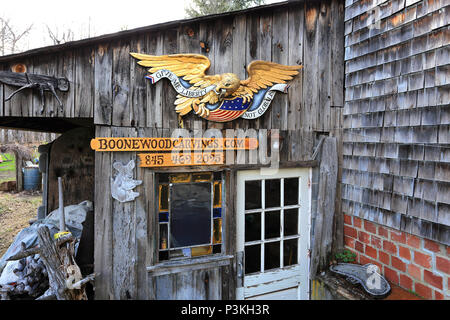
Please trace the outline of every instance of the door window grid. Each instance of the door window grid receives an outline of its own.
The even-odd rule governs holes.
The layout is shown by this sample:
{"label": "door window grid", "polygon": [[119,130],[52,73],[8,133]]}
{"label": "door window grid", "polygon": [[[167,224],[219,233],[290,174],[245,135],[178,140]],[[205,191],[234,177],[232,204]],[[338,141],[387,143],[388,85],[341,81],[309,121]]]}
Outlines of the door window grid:
{"label": "door window grid", "polygon": [[[245,241],[245,247],[259,245],[260,247],[260,270],[250,272],[252,273],[257,272],[263,272],[266,270],[265,265],[265,250],[266,244],[277,242],[279,242],[279,267],[274,269],[285,268],[284,253],[284,242],[297,239],[297,251],[298,249],[298,240],[300,237],[299,210],[301,207],[300,182],[300,177],[294,177],[298,179],[297,190],[297,205],[288,205],[284,206],[285,201],[284,196],[285,178],[276,179],[280,181],[280,207],[271,207],[266,209],[265,188],[267,180],[276,180],[274,179],[261,179],[261,200],[260,209],[254,209],[244,210],[245,214],[259,213],[261,221],[260,224],[261,233],[260,240]],[[266,212],[275,212],[280,211],[280,237],[265,239],[265,228]],[[284,212],[290,209],[297,209],[297,234],[294,235],[284,236]],[[294,265],[298,265],[298,256],[296,263],[287,265],[289,266]],[[273,270],[273,268],[269,268],[268,270]],[[247,180],[248,182],[253,180]]]}

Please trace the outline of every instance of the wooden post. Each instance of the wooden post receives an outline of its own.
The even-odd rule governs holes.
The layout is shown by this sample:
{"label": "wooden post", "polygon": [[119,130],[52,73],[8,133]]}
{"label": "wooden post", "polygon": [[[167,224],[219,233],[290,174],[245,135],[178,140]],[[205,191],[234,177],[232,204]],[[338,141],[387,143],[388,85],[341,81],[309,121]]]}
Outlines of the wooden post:
{"label": "wooden post", "polygon": [[58,187],[59,203],[59,207],[60,227],[60,232],[62,232],[66,230],[65,221],[64,206],[63,195],[62,178],[60,177],[58,177]]}
{"label": "wooden post", "polygon": [[332,247],[333,235],[333,224],[335,212],[335,199],[337,183],[337,172],[338,168],[337,153],[337,142],[335,137],[327,137],[323,142],[319,176],[319,183],[318,206],[315,224],[310,273],[310,277],[314,280],[316,273],[328,267],[328,262],[330,259]]}
{"label": "wooden post", "polygon": [[23,180],[22,163],[23,161],[18,152],[14,152],[16,164],[16,188],[18,192],[24,191],[23,190]]}

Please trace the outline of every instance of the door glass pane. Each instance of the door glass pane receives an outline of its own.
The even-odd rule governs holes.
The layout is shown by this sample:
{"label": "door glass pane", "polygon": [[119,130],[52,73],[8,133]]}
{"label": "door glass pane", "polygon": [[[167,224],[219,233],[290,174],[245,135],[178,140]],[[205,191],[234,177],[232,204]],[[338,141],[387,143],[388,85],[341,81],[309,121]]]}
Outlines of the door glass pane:
{"label": "door glass pane", "polygon": [[267,270],[277,268],[281,267],[280,266],[280,242],[276,241],[278,242],[273,242],[265,243],[264,254],[265,255],[264,260],[264,269]]}
{"label": "door glass pane", "polygon": [[168,225],[166,224],[160,224],[160,244],[159,248],[164,250],[167,249],[167,243]]}
{"label": "door glass pane", "polygon": [[284,236],[287,236],[294,235],[298,234],[298,208],[294,208],[296,209],[292,209],[284,210]]}
{"label": "door glass pane", "polygon": [[261,239],[261,213],[252,213],[248,214],[245,214],[245,240],[246,242],[250,241],[259,240]]}
{"label": "door glass pane", "polygon": [[294,205],[298,204],[298,184],[299,178],[287,178],[285,179],[284,180],[284,205]]}
{"label": "door glass pane", "polygon": [[183,247],[187,246],[211,243],[211,183],[188,183],[186,184],[174,184],[171,188],[170,215],[170,238],[171,248]]}
{"label": "door glass pane", "polygon": [[265,239],[275,238],[280,237],[280,211],[273,211],[271,212],[266,212],[265,215]]}
{"label": "door glass pane", "polygon": [[261,254],[261,250],[260,243],[256,245],[246,246],[245,249],[245,274],[253,273],[256,272],[260,272]]}
{"label": "door glass pane", "polygon": [[222,219],[220,218],[213,220],[213,244],[217,244],[222,242]]}
{"label": "door glass pane", "polygon": [[245,184],[245,210],[253,209],[257,209],[261,208],[261,181],[257,180],[255,181],[246,181]]}
{"label": "door glass pane", "polygon": [[280,207],[280,180],[278,179],[275,179],[271,180],[266,180],[265,183],[265,208],[276,207]]}
{"label": "door glass pane", "polygon": [[285,240],[284,243],[284,253],[283,251],[284,259],[284,266],[287,266],[297,264],[298,240],[299,239],[292,239],[290,240]]}

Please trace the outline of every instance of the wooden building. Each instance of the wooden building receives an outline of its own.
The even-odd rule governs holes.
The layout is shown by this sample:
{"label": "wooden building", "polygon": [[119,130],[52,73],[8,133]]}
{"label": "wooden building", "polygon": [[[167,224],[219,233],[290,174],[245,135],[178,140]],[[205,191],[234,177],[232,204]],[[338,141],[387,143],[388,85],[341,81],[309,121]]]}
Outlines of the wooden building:
{"label": "wooden building", "polygon": [[[381,241],[381,247],[393,242],[398,230],[437,241],[439,250],[448,245],[448,119],[448,22],[442,17],[432,31],[407,32],[407,27],[419,29],[416,12],[405,28],[398,29],[394,15],[430,1],[371,1],[307,0],[285,2],[234,12],[166,23],[34,50],[0,58],[0,69],[7,70],[26,67],[27,72],[68,78],[71,88],[66,92],[58,92],[63,108],[48,94],[42,115],[39,95],[26,90],[9,101],[4,99],[15,89],[5,84],[0,86],[0,127],[63,133],[51,146],[41,149],[48,154],[46,212],[58,206],[54,194],[57,176],[63,176],[65,183],[65,200],[71,205],[91,198],[95,207],[94,259],[96,299],[309,299],[311,282],[319,271],[326,269],[335,252],[345,246],[358,253],[358,262],[366,262],[369,248],[359,237],[369,236],[369,241]],[[132,201],[122,203],[112,198],[112,182],[117,172],[115,164],[139,163],[137,152],[94,152],[89,145],[91,139],[98,137],[168,137],[181,126],[173,104],[177,96],[168,80],[153,85],[145,78],[147,71],[130,56],[130,52],[158,55],[182,53],[202,54],[211,60],[208,74],[232,72],[245,80],[247,64],[256,59],[288,65],[302,64],[301,72],[291,81],[288,93],[276,95],[269,109],[259,119],[242,119],[221,123],[203,120],[192,112],[183,118],[182,126],[193,134],[209,129],[218,129],[225,137],[227,129],[239,129],[262,138],[256,159],[251,151],[233,154],[245,162],[240,164],[159,168],[133,167],[133,178],[143,182],[133,190],[140,194]],[[418,54],[433,54],[433,69],[413,69],[403,77],[402,60],[411,68],[415,68],[412,49],[427,46],[413,40],[422,34],[439,44],[431,51],[420,48]],[[191,200],[211,217],[200,221],[199,216],[175,221],[172,216],[191,205],[184,200]],[[264,142],[272,152],[276,147],[280,149],[279,169],[267,176]],[[386,33],[368,30],[367,11],[382,7],[381,22]],[[381,268],[388,275],[396,258],[392,252],[392,259]],[[419,101],[430,101],[429,88],[433,88],[435,103],[418,106]],[[385,226],[392,229],[385,240],[378,234]],[[401,45],[404,41],[414,42],[403,56]],[[439,74],[440,83],[432,84],[430,72]],[[372,239],[367,232],[366,225],[376,227]],[[381,250],[375,249],[377,264],[382,258]],[[447,62],[438,66],[438,57]],[[435,10],[447,10],[447,4]],[[278,146],[269,144],[277,138]],[[176,246],[170,238],[181,241]]]}

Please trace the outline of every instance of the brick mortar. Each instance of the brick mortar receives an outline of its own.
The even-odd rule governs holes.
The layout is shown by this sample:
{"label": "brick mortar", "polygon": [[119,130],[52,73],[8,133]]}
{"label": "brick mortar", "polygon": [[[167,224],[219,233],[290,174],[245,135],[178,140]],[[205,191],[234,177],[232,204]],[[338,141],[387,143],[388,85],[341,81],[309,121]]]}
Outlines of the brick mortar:
{"label": "brick mortar", "polygon": [[[393,282],[402,287],[400,283],[400,278],[403,274],[412,280],[412,290],[416,292],[416,285],[419,284],[431,289],[431,298],[436,299],[438,294],[443,295],[445,300],[450,300],[450,292],[449,281],[450,271],[446,273],[437,269],[436,264],[436,257],[440,257],[444,259],[449,260],[450,247],[431,240],[427,240],[411,234],[391,228],[357,217],[360,221],[360,227],[355,226],[354,216],[346,215],[345,226],[355,229],[357,234],[355,238],[344,232],[344,236],[351,238],[355,242],[353,247],[345,245],[346,248],[357,254],[357,262],[361,263],[361,257],[368,262],[374,262],[381,266],[382,270],[380,270],[383,275],[386,273],[386,267],[396,272],[398,280]],[[436,287],[432,284],[425,281],[425,270],[431,272],[433,276],[437,276],[442,278],[442,289]],[[430,267],[425,267],[415,262],[415,252],[419,252],[431,257]],[[412,264],[420,270],[420,281],[408,273],[408,266]],[[392,265],[394,256],[406,265],[405,271],[401,271]],[[410,254],[410,260],[401,257],[399,253],[399,246],[409,249]],[[384,241],[392,242],[396,246],[395,253],[384,250]],[[425,248],[425,240],[433,244],[438,245],[440,252],[435,252]],[[365,254],[367,245],[376,250],[377,258],[375,259]],[[360,231],[370,235],[369,244],[359,240]],[[419,248],[414,247],[408,243],[408,237],[419,239]],[[383,263],[380,259],[380,251],[388,255],[389,264]],[[365,223],[369,223],[376,227],[376,234],[364,228]],[[405,243],[400,242],[392,239],[392,233],[401,237],[405,236]],[[373,236],[381,240],[381,248],[379,248],[372,243]],[[363,253],[355,249],[356,240],[363,244]],[[380,235],[380,228],[387,230],[387,237]]]}

